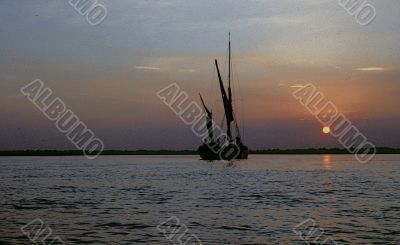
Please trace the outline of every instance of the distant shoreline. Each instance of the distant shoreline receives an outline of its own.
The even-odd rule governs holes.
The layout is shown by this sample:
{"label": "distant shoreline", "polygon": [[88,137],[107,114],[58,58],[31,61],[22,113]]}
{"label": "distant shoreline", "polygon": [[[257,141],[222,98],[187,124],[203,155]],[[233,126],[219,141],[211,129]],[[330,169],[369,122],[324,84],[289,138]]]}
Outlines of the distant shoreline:
{"label": "distant shoreline", "polygon": [[[345,149],[334,148],[328,149],[324,148],[316,149],[311,148],[309,149],[274,149],[254,150],[250,150],[249,153],[253,155],[310,155],[333,154],[351,154]],[[83,155],[83,152],[78,150],[15,150],[13,151],[0,151],[0,156],[79,156]],[[104,150],[101,155],[198,155],[198,152],[194,150]],[[381,147],[377,149],[377,154],[400,154],[400,148],[391,148]]]}

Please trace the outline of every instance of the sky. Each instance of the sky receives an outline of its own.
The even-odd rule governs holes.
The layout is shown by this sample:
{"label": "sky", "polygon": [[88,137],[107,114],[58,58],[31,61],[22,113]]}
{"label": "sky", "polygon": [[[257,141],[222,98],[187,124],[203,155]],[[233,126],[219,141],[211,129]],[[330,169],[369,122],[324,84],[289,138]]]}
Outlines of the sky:
{"label": "sky", "polygon": [[73,145],[20,91],[21,87],[36,79],[41,79],[105,144],[106,149],[196,149],[202,142],[156,95],[158,91],[174,82],[194,101],[199,102],[198,93],[202,93],[206,102],[213,110],[217,123],[223,114],[213,59],[219,59],[222,71],[226,71],[228,32],[232,33],[232,40],[236,115],[243,133],[244,143],[253,149],[277,148],[336,147],[340,145],[334,137],[321,134],[323,125],[298,102],[291,95],[298,86],[312,83],[376,146],[400,147],[400,45],[400,0],[367,0],[376,10],[376,18],[368,25],[362,26],[335,0],[221,0],[217,1],[205,0],[98,0],[107,8],[107,17],[100,25],[92,26],[65,0],[0,0],[0,150],[21,149],[74,149]]}

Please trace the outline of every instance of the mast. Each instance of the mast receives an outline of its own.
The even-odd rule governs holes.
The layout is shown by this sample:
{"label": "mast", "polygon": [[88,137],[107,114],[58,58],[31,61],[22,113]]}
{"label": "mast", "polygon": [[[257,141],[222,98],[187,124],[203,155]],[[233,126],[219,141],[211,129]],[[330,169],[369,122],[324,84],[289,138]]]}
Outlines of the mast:
{"label": "mast", "polygon": [[229,31],[229,73],[228,71],[229,75],[229,79],[228,77],[229,83],[229,90],[231,86],[231,43],[230,36],[231,38],[230,34],[231,35]]}
{"label": "mast", "polygon": [[228,86],[229,100],[232,105],[232,100],[231,83],[231,76],[232,78],[231,71],[232,64],[231,59],[231,35],[229,31],[229,67],[228,71],[229,70],[228,74],[229,78],[228,79],[229,81]]}
{"label": "mast", "polygon": [[[234,121],[233,109],[232,102],[231,82],[231,76],[232,78],[231,71],[232,66],[231,57],[231,34],[229,31],[229,56],[228,81],[228,85],[229,103],[231,108],[232,114],[232,121]],[[231,140],[232,142],[231,127],[231,123],[229,122],[228,121],[227,130],[230,142]]]}

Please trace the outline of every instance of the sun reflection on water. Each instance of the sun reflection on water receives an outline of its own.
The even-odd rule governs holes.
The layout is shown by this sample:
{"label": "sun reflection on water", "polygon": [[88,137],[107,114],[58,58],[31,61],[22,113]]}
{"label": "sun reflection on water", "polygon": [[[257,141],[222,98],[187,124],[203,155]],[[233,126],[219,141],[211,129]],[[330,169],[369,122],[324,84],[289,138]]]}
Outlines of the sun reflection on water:
{"label": "sun reflection on water", "polygon": [[323,155],[323,166],[324,170],[325,170],[329,171],[333,169],[332,163],[332,159],[331,155]]}

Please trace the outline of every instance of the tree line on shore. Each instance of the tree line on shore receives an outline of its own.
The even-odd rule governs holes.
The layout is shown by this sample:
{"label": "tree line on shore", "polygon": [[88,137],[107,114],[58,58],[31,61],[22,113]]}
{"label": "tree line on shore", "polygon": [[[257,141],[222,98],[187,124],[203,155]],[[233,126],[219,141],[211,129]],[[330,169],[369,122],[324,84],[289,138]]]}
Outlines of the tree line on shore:
{"label": "tree line on shore", "polygon": [[[308,148],[306,149],[272,149],[250,150],[249,153],[252,154],[294,154],[298,155],[305,154],[351,154],[346,149],[340,148]],[[0,156],[79,156],[84,155],[82,151],[78,150],[9,150],[7,151],[0,151]],[[194,150],[106,150],[101,153],[101,155],[196,155],[198,151]],[[400,154],[400,148],[378,147],[376,153],[379,154]]]}

